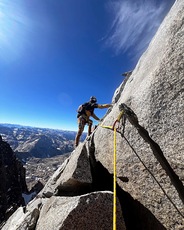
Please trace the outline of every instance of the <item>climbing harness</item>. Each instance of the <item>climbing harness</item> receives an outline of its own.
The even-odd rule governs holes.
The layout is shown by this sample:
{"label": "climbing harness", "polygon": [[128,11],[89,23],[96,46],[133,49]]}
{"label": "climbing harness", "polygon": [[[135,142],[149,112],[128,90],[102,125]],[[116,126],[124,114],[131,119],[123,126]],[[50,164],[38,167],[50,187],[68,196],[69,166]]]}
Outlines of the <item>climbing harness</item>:
{"label": "climbing harness", "polygon": [[[159,186],[165,195],[174,207],[179,214],[184,218],[184,216],[176,206],[172,200],[167,194],[159,182],[154,175],[145,164],[135,150],[130,144],[130,143],[124,135],[126,118],[128,117],[130,119],[128,119],[131,124],[135,124],[138,125],[138,119],[136,115],[126,104],[122,103],[119,107],[120,112],[117,118],[113,124],[114,125],[110,126],[99,125],[103,128],[109,129],[114,131],[114,143],[113,170],[114,175],[113,180],[113,230],[116,230],[116,217],[117,219],[116,210],[116,202],[117,204],[116,197],[116,182],[117,178],[116,162],[116,150],[117,152],[116,145],[116,134],[117,132],[121,134],[121,135],[125,140],[129,146],[136,155],[140,161],[153,178]],[[120,119],[122,122],[122,129],[120,129]],[[118,122],[118,126],[116,129],[116,125]]]}

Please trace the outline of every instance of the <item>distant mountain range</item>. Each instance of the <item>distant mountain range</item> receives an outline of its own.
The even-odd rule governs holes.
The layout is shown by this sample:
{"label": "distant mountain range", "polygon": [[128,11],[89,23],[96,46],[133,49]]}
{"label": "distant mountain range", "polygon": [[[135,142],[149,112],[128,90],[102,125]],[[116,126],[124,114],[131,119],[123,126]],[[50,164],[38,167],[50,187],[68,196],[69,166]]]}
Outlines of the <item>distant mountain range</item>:
{"label": "distant mountain range", "polygon": [[[9,143],[11,147],[18,157],[20,159],[23,161],[27,161],[28,158],[36,157],[37,158],[47,158],[68,153],[73,151],[74,147],[74,141],[76,133],[75,131],[55,130],[57,129],[40,128],[10,124],[0,124],[0,134],[3,140]],[[84,140],[86,134],[83,134],[81,140]]]}

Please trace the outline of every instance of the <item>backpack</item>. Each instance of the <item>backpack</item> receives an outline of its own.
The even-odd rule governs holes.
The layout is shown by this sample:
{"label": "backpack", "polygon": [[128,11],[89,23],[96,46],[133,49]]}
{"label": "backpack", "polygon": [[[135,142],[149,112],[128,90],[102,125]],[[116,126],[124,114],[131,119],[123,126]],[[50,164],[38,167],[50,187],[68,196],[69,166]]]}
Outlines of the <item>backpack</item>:
{"label": "backpack", "polygon": [[92,115],[93,112],[95,107],[96,109],[97,107],[96,108],[97,104],[95,103],[87,102],[79,106],[77,112],[78,113],[77,116],[78,119],[81,115],[85,114],[86,116],[86,110],[91,112]]}
{"label": "backpack", "polygon": [[77,118],[79,118],[79,116],[82,116],[80,115],[85,114],[86,106],[87,108],[88,103],[83,103],[85,104],[81,104],[78,108],[77,111],[78,115],[77,113]]}

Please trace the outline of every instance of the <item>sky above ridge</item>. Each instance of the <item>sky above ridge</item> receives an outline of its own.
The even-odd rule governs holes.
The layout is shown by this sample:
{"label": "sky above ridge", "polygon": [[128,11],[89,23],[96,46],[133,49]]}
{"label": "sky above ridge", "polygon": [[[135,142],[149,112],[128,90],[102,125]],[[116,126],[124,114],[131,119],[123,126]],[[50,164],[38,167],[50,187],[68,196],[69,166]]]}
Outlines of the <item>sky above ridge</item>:
{"label": "sky above ridge", "polygon": [[[123,80],[121,73],[134,69],[140,57],[147,47],[163,19],[173,4],[175,0],[53,0],[0,0],[0,123],[7,123],[68,130],[77,130],[76,111],[79,105],[89,100],[90,96],[94,95],[98,98],[98,103],[111,103],[114,92]],[[95,109],[95,114],[101,118],[105,115],[106,110]]]}

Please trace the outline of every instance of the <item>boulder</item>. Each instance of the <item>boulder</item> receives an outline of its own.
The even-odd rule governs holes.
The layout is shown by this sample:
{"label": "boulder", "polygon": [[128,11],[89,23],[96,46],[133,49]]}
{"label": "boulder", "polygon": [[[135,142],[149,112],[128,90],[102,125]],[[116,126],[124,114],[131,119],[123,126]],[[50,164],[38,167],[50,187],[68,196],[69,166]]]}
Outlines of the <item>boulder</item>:
{"label": "boulder", "polygon": [[[9,219],[6,223],[2,228],[2,230],[30,230],[34,229],[38,230],[67,229],[75,230],[78,229],[82,230],[89,229],[112,229],[113,219],[113,193],[108,191],[103,191],[99,192],[94,192],[79,196],[65,197],[64,196],[60,197],[53,196],[50,198],[36,198],[29,203],[26,207],[19,207]],[[123,218],[120,204],[117,198],[116,217],[116,223],[117,229],[126,230],[125,224]]]}
{"label": "boulder", "polygon": [[44,188],[40,193],[39,195],[45,197],[49,197],[53,195],[63,195],[82,194],[86,191],[89,191],[92,181],[89,159],[86,147],[85,145],[80,145],[71,155],[70,157],[66,159],[62,166],[58,168],[58,169],[49,180]]}
{"label": "boulder", "polygon": [[[113,196],[112,192],[103,191],[101,192],[97,192],[86,194],[81,196],[67,197],[57,197],[53,196],[46,202],[41,211],[36,228],[36,230],[51,229],[69,230],[74,230],[78,229],[83,230],[97,230],[102,229],[111,230],[113,221],[112,219],[113,215],[112,216],[113,206]],[[121,208],[119,202],[117,202],[117,229],[126,230],[122,215]]]}

